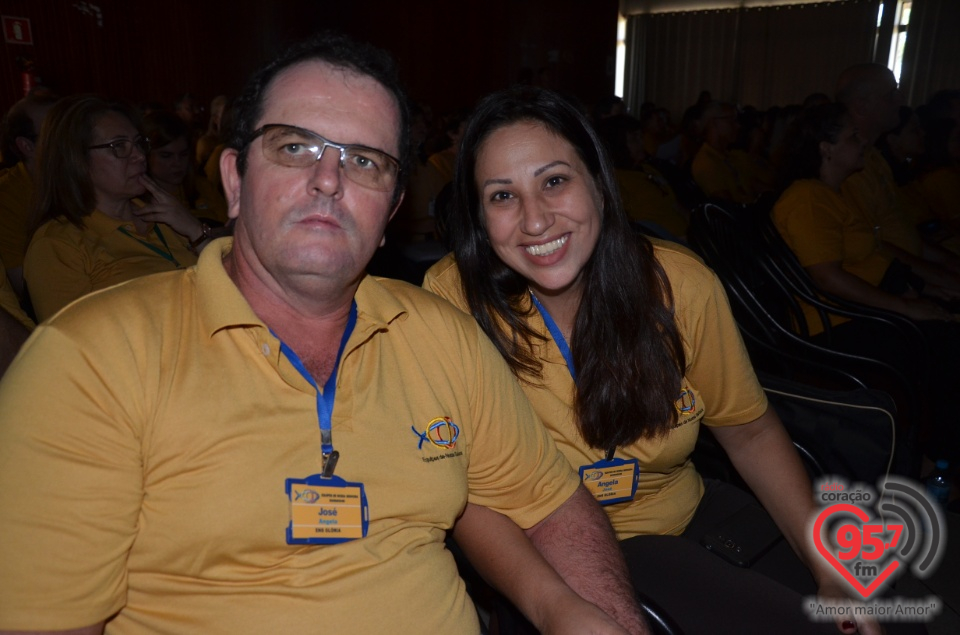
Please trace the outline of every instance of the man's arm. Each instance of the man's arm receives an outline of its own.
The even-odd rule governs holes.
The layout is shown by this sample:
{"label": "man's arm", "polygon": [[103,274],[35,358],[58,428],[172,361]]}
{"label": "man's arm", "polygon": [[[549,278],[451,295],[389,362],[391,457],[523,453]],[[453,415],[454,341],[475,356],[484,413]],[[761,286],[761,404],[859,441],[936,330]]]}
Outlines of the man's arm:
{"label": "man's arm", "polygon": [[539,553],[520,527],[509,518],[480,505],[469,504],[454,528],[453,535],[458,544],[484,579],[513,602],[541,633],[553,635],[623,635],[627,632],[598,607],[577,595]]}
{"label": "man's arm", "polygon": [[546,518],[525,531],[536,548],[570,587],[586,600],[600,607],[631,633],[649,633],[648,629],[637,605],[626,564],[613,530],[606,515],[582,484],[567,501]]}

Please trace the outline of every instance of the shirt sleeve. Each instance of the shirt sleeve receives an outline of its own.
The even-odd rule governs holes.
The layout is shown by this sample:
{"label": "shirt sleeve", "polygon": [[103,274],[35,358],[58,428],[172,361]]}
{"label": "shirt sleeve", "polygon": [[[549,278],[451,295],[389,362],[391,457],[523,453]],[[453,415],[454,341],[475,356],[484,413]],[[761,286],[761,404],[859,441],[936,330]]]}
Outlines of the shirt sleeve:
{"label": "shirt sleeve", "polygon": [[564,503],[579,486],[579,477],[556,446],[551,436],[534,411],[516,379],[493,345],[476,326],[478,349],[472,404],[476,425],[469,469],[469,502],[487,507],[511,517],[522,528],[527,529],[545,518]]}
{"label": "shirt sleeve", "polygon": [[33,240],[27,250],[24,265],[24,276],[33,306],[39,320],[43,321],[74,300],[92,291],[93,285],[89,260],[79,247],[66,241],[46,236],[40,233]]}
{"label": "shirt sleeve", "polygon": [[686,377],[700,393],[706,406],[703,424],[710,426],[738,425],[748,423],[760,417],[767,409],[767,399],[758,381],[732,314],[727,296],[716,275],[706,267],[689,258],[677,257],[679,275],[671,276],[677,319],[684,342],[687,365]]}
{"label": "shirt sleeve", "polygon": [[774,210],[774,219],[779,231],[798,259],[801,265],[805,267],[828,262],[843,261],[843,223],[835,209],[809,191],[797,188],[792,193],[789,189],[777,203]]}
{"label": "shirt sleeve", "polygon": [[122,360],[131,358],[119,345],[80,346],[95,334],[78,332],[72,337],[53,326],[39,326],[0,383],[0,629],[55,630],[83,627],[108,618],[124,605],[126,598],[126,559],[135,536],[143,494],[140,443],[132,422],[136,419],[129,395],[143,395],[136,370]]}

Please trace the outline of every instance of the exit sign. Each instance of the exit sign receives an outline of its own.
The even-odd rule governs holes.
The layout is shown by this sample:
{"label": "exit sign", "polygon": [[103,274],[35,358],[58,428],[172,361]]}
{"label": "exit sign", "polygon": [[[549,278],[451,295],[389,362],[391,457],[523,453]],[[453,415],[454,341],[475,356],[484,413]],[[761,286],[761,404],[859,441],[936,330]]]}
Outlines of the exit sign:
{"label": "exit sign", "polygon": [[7,16],[2,16],[2,20],[5,43],[32,45],[33,43],[32,33],[29,19],[21,17]]}

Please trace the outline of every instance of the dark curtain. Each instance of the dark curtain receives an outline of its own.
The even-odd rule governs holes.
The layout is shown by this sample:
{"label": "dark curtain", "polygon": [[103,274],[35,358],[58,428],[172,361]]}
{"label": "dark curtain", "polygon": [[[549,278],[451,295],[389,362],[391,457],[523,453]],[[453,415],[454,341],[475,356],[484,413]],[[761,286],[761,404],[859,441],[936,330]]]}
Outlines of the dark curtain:
{"label": "dark curtain", "polygon": [[709,90],[714,98],[762,108],[801,102],[811,92],[822,92],[832,95],[838,73],[849,65],[870,61],[874,47],[879,0],[844,0],[836,2],[754,8],[636,15],[629,18],[627,36],[628,68],[633,70],[625,79],[627,105],[636,113],[642,101],[652,101],[669,109],[677,119],[684,109],[696,100],[701,90]]}
{"label": "dark curtain", "polygon": [[900,84],[908,103],[917,106],[927,101],[930,96],[940,89],[960,88],[960,0],[913,0],[910,22],[908,26]]}

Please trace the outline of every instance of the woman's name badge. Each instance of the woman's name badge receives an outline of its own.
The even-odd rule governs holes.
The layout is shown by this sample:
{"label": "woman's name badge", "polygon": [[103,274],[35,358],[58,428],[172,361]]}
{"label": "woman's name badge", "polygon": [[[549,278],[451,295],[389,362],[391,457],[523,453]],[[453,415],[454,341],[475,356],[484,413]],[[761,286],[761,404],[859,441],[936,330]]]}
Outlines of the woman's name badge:
{"label": "woman's name badge", "polygon": [[591,465],[579,467],[579,472],[581,480],[584,485],[601,505],[608,505],[633,500],[638,486],[639,476],[639,461],[635,459],[619,459],[615,458],[611,460],[601,460]]}
{"label": "woman's name badge", "polygon": [[286,533],[287,544],[335,544],[365,537],[368,531],[369,513],[363,484],[347,482],[339,477],[333,476],[326,478],[320,475],[313,475],[303,479],[286,479],[285,490],[290,502],[290,521]]}

